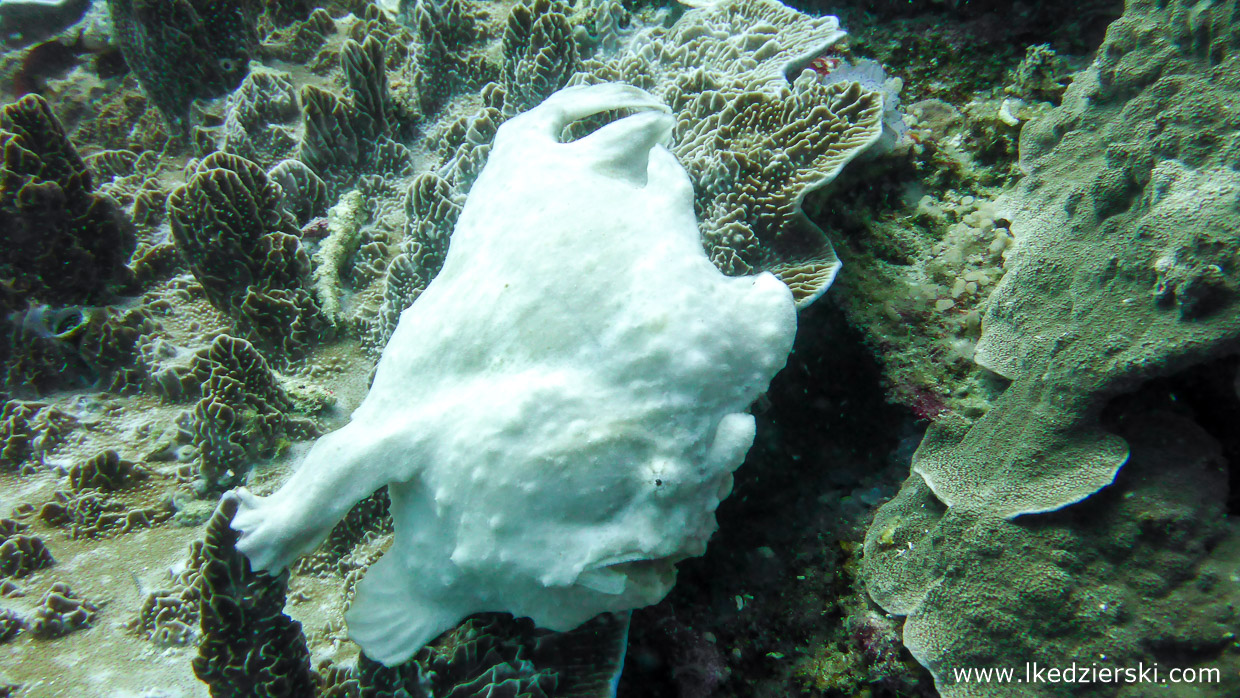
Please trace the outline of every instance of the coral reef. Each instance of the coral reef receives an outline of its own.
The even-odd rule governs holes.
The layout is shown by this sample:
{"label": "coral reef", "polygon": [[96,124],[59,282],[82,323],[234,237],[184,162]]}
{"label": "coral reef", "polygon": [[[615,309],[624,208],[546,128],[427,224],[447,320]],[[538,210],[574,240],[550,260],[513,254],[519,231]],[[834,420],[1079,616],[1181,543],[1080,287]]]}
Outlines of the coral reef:
{"label": "coral reef", "polygon": [[133,226],[109,199],[94,193],[91,174],[46,101],[37,95],[29,95],[0,109],[0,144],[3,148],[3,163],[0,168],[0,274],[18,294],[55,304],[95,303],[112,299],[116,290],[131,282],[133,276],[126,264],[136,242]]}
{"label": "coral reef", "polygon": [[225,496],[208,524],[200,573],[199,590],[200,621],[203,639],[193,664],[195,675],[208,684],[214,697],[312,695],[314,684],[310,668],[309,656],[299,624],[284,615],[287,576],[277,577],[251,572],[249,562],[234,549],[238,534],[228,526],[237,510],[237,500]]}
{"label": "coral reef", "polygon": [[[1137,413],[1111,418],[1123,427],[1119,435],[1102,427],[1103,409],[1144,383],[1235,352],[1240,333],[1235,252],[1240,235],[1231,209],[1240,185],[1234,169],[1236,116],[1219,107],[1223,95],[1237,90],[1229,65],[1236,62],[1234,19],[1224,7],[1192,15],[1195,24],[1174,21],[1188,6],[1134,1],[1110,30],[1093,66],[1073,80],[1059,108],[1023,129],[1020,162],[1029,175],[994,205],[1010,222],[1016,244],[1006,257],[1006,272],[986,303],[974,361],[1011,381],[984,416],[974,421],[950,417],[933,426],[913,458],[914,475],[896,500],[883,509],[867,537],[866,575],[872,595],[888,610],[905,616],[904,643],[934,673],[941,692],[965,695],[950,667],[1020,664],[1042,647],[1043,661],[1064,663],[1096,654],[1085,648],[1113,601],[1061,603],[1078,595],[1122,593],[1117,578],[1149,569],[1142,556],[1159,556],[1162,540],[1132,540],[1111,574],[1072,565],[1071,558],[1097,555],[1123,536],[1121,529],[1191,502],[1201,523],[1181,524],[1194,542],[1177,541],[1172,547],[1195,552],[1160,575],[1170,586],[1204,565],[1216,543],[1223,502],[1207,506],[1209,491],[1218,493],[1216,445],[1199,427]],[[1180,643],[1219,643],[1193,633],[1209,633],[1210,621],[1198,618],[1191,634],[1179,628],[1160,629],[1161,642],[1144,629],[1122,643],[1113,632],[1106,653],[1122,665]],[[969,616],[960,605],[982,596],[988,600],[974,607],[1011,629],[964,632]],[[1176,601],[1172,586],[1154,593],[1136,581],[1140,594],[1185,604],[1178,617],[1222,601]],[[963,565],[970,570],[967,588],[929,587]],[[1171,472],[1199,478],[1196,483],[1162,482]],[[1099,510],[1123,496],[1133,509]],[[1045,617],[1047,606],[1065,608],[1062,615]],[[1015,569],[1022,569],[1022,583],[1012,587]]]}
{"label": "coral reef", "polygon": [[146,367],[138,358],[147,336],[157,331],[158,325],[145,309],[132,309],[123,313],[106,307],[76,306],[57,308],[39,304],[9,314],[7,323],[0,324],[0,392],[23,398],[35,398],[63,388],[92,388],[131,393],[137,390],[146,377]]}
{"label": "coral reef", "polygon": [[[1218,106],[1219,95],[1239,85],[1205,85],[1199,56],[1187,49],[1130,57],[1116,64],[1111,56],[1130,41],[1134,27],[1152,23],[1138,3],[1109,32],[1103,55],[1086,75],[1075,80],[1063,106],[1022,133],[1022,165],[1031,172],[1021,186],[995,205],[1010,212],[1016,244],[1006,262],[1007,272],[989,298],[974,358],[979,364],[1015,382],[965,437],[931,434],[913,465],[945,504],[983,508],[1008,516],[1058,508],[1084,498],[1111,481],[1127,454],[1121,442],[1095,430],[1095,417],[1106,399],[1153,377],[1167,374],[1231,349],[1240,336],[1240,310],[1233,290],[1240,285],[1234,249],[1240,235],[1229,207],[1240,189],[1233,152],[1227,147],[1204,150],[1198,145],[1236,127]],[[1166,129],[1153,114],[1203,114]],[[1209,62],[1237,59],[1201,47]],[[1150,63],[1162,65],[1157,78],[1150,76]],[[1192,83],[1193,100],[1178,97]]]}
{"label": "coral reef", "polygon": [[[694,697],[1011,695],[1188,693],[1238,695],[1234,584],[1240,408],[1240,237],[1233,204],[1240,191],[1236,3],[1191,1],[673,0],[91,0],[0,0],[0,193],[0,695],[227,694]],[[274,491],[305,455],[307,439],[345,424],[375,378],[375,362],[407,309],[426,300],[503,125],[562,87],[615,81],[642,87],[669,105],[676,124],[665,142],[689,173],[703,246],[716,267],[732,275],[774,271],[799,299],[798,336],[787,366],[752,407],[757,433],[704,556],[685,560],[665,601],[624,618],[603,616],[566,635],[500,614],[471,615],[394,668],[357,653],[343,622],[396,537],[387,487],[363,498],[280,580],[246,572],[225,519],[211,519],[222,487]],[[1138,665],[1220,674],[1218,682],[1173,686],[961,683],[956,668],[1018,669],[1026,662],[1117,669]],[[568,147],[634,114],[619,108],[575,121],[553,137]],[[539,261],[549,254],[544,236],[528,248]]]}
{"label": "coral reef", "polygon": [[283,191],[259,166],[239,156],[214,152],[197,164],[185,185],[172,193],[167,202],[175,242],[213,305],[233,318],[244,336],[259,344],[290,354],[301,352],[318,339],[324,327],[321,310],[312,293],[310,281],[311,261],[300,243],[297,228],[283,207]]}
{"label": "coral reef", "polygon": [[36,536],[14,532],[5,534],[0,541],[0,577],[22,577],[40,569],[51,566],[55,562],[42,539]]}
{"label": "coral reef", "polygon": [[319,432],[311,419],[295,415],[293,403],[260,353],[246,340],[224,335],[215,339],[207,350],[195,357],[190,371],[201,384],[201,398],[183,418],[197,452],[197,475],[204,486],[225,488],[241,480],[253,459],[287,448],[288,439],[304,439],[313,437]]}
{"label": "coral reef", "polygon": [[174,130],[187,131],[190,126],[190,104],[195,99],[221,96],[237,87],[247,73],[250,58],[256,53],[258,41],[256,27],[259,4],[250,0],[108,0],[116,38],[128,66],[136,74],[149,98],[161,111]]}
{"label": "coral reef", "polygon": [[40,600],[39,605],[29,623],[29,632],[35,636],[46,639],[61,637],[77,630],[90,627],[99,612],[99,606],[87,600],[79,598],[66,584],[58,582],[52,585]]}
{"label": "coral reef", "polygon": [[0,464],[9,468],[18,468],[31,455],[40,455],[54,448],[59,439],[71,428],[76,420],[58,407],[42,403],[9,400],[0,411],[0,439],[4,443],[0,450]]}
{"label": "coral reef", "polygon": [[68,474],[71,489],[77,491],[90,488],[105,490],[119,490],[136,480],[147,477],[149,472],[130,461],[124,459],[114,450],[108,449],[83,462],[75,464],[70,468]]}
{"label": "coral reef", "polygon": [[[944,507],[916,475],[879,514],[866,537],[864,565],[868,590],[887,611],[904,616],[903,643],[931,670],[942,695],[970,695],[971,686],[956,679],[951,667],[1022,667],[1031,661],[1043,666],[1096,666],[1113,669],[1158,664],[1183,668],[1219,664],[1234,623],[1235,592],[1228,587],[1207,582],[1234,560],[1235,541],[1220,546],[1225,498],[1218,443],[1188,419],[1164,413],[1132,414],[1121,431],[1132,447],[1132,456],[1113,488],[1064,511],[1011,521],[960,507]],[[1044,695],[1038,687],[1004,686],[1005,695]],[[1185,661],[1188,652],[1200,652],[1198,662]]]}
{"label": "coral reef", "polygon": [[627,51],[607,61],[586,61],[575,83],[620,80],[648,89],[667,101],[677,119],[672,150],[694,179],[697,211],[705,244],[715,265],[728,274],[741,275],[769,269],[789,285],[802,308],[817,299],[829,286],[840,266],[831,245],[819,228],[802,214],[801,205],[808,192],[828,186],[846,164],[875,144],[882,134],[886,98],[882,90],[854,80],[823,82],[810,68],[812,60],[830,52],[845,35],[833,17],[807,17],[777,2],[722,2],[689,13],[667,31],[654,30],[638,37]]}

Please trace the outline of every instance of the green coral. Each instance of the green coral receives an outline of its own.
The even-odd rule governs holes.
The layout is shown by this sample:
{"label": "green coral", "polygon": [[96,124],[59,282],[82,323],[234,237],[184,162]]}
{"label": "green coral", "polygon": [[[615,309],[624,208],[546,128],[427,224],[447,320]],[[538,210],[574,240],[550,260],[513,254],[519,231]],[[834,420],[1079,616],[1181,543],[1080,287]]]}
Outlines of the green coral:
{"label": "green coral", "polygon": [[[1234,206],[1240,194],[1240,115],[1226,106],[1240,88],[1239,23],[1229,7],[1134,1],[1112,27],[1092,67],[1075,77],[1059,108],[1024,128],[1019,147],[1026,179],[994,204],[1014,233],[1015,245],[1005,253],[1005,273],[986,303],[974,360],[1010,383],[980,419],[954,417],[933,425],[913,458],[913,474],[899,497],[881,510],[866,541],[867,589],[886,610],[906,618],[903,641],[951,696],[970,691],[951,677],[952,667],[1016,665],[1031,658],[1063,666],[1106,651],[1119,664],[1156,660],[1167,646],[1224,646],[1212,617],[1135,630],[1125,618],[1113,618],[1116,596],[1146,624],[1163,617],[1188,618],[1226,602],[1224,588],[1188,589],[1187,578],[1210,567],[1209,550],[1234,548],[1233,539],[1219,543],[1218,445],[1192,421],[1116,407],[1123,394],[1235,352],[1240,335],[1240,233]],[[1185,536],[1171,547],[1191,556],[1149,576],[1167,554],[1163,540],[1138,535],[1152,517]],[[1107,572],[1074,561],[1121,555]],[[1131,590],[1115,588],[1126,577]]]}
{"label": "green coral", "polygon": [[[914,656],[934,674],[939,692],[947,697],[978,695],[1029,696],[1054,695],[1052,685],[994,685],[979,694],[981,687],[956,681],[952,668],[1017,668],[1019,678],[1027,661],[1060,668],[1074,664],[1112,668],[1159,664],[1164,667],[1231,666],[1222,672],[1234,686],[1238,658],[1233,646],[1235,586],[1210,583],[1237,558],[1237,538],[1224,539],[1225,490],[1218,443],[1188,419],[1163,412],[1137,413],[1124,420],[1123,435],[1132,445],[1132,457],[1114,488],[1062,512],[1009,521],[985,512],[942,505],[917,476],[910,479],[897,498],[882,507],[866,538],[863,566],[868,592],[890,613],[905,616],[902,639]],[[1210,685],[1219,696],[1236,691],[1223,685]]]}

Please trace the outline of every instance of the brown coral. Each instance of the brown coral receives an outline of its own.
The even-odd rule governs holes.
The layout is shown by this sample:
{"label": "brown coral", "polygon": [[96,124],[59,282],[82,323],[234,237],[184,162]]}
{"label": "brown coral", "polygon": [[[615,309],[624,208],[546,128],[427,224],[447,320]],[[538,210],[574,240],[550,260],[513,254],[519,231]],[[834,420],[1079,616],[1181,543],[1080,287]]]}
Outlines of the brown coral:
{"label": "brown coral", "polygon": [[53,565],[55,561],[41,538],[33,535],[16,534],[7,537],[0,545],[0,577],[21,577],[43,568]]}
{"label": "brown coral", "polygon": [[89,627],[94,620],[99,610],[99,606],[76,595],[67,584],[56,582],[44,595],[30,622],[30,632],[37,637],[48,639],[64,636],[78,629]]}
{"label": "brown coral", "polygon": [[75,491],[91,488],[106,490],[114,490],[121,489],[134,480],[145,478],[149,474],[146,470],[123,458],[113,449],[108,449],[85,461],[77,463],[70,467],[68,474],[71,488]]}
{"label": "brown coral", "polygon": [[301,246],[295,221],[284,212],[282,190],[259,166],[241,157],[215,152],[198,164],[188,182],[169,197],[168,209],[175,241],[213,305],[233,318],[247,338],[286,353],[299,353],[318,339],[324,326],[319,307],[309,288],[310,259]]}
{"label": "brown coral", "polygon": [[202,398],[187,417],[193,443],[199,449],[198,470],[205,483],[211,486],[226,486],[237,481],[247,471],[248,460],[273,453],[282,438],[309,438],[319,433],[312,420],[294,415],[292,402],[273,374],[266,361],[250,342],[223,334],[214,340],[209,350],[195,359],[193,373],[203,377]]}
{"label": "brown coral", "polygon": [[44,98],[31,94],[0,110],[0,148],[4,148],[0,175],[0,273],[15,280],[15,289],[53,303],[95,303],[112,298],[115,289],[134,280],[126,263],[137,242],[132,224],[110,200],[93,193],[92,176]]}

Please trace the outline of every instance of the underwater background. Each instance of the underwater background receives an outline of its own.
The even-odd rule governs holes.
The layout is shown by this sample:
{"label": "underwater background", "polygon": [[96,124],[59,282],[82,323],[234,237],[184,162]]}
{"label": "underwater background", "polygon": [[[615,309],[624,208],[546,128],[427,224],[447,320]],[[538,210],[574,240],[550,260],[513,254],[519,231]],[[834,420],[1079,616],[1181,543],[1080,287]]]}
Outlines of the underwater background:
{"label": "underwater background", "polygon": [[[774,0],[337,0],[0,0],[0,692],[0,696],[626,696],[1240,696],[1240,539],[1228,477],[1240,458],[1240,15],[1236,1]],[[676,585],[662,602],[557,634],[502,613],[476,614],[395,668],[366,659],[348,638],[344,614],[369,566],[394,544],[386,488],[355,505],[319,548],[278,577],[254,572],[238,549],[227,492],[238,485],[266,495],[286,481],[316,438],[344,425],[365,396],[399,319],[443,269],[451,236],[502,126],[568,86],[630,83],[665,103],[676,122],[666,144],[691,181],[705,255],[728,277],[770,273],[786,284],[797,307],[797,337],[786,364],[751,408],[758,429],[704,555],[679,561]],[[631,115],[621,108],[574,122],[559,136],[568,143]]]}

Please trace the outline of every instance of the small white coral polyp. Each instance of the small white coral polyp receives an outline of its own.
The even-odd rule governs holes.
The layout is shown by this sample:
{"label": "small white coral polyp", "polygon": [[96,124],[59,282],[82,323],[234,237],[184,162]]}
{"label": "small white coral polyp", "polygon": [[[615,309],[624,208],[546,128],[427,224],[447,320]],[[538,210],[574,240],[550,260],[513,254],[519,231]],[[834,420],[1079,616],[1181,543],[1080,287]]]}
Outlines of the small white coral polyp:
{"label": "small white coral polyp", "polygon": [[[675,583],[675,561],[702,553],[716,526],[714,514],[755,436],[754,417],[744,412],[786,362],[797,326],[790,290],[773,276],[725,277],[708,261],[700,242],[689,177],[664,145],[674,121],[660,101],[635,87],[615,83],[562,90],[499,128],[489,160],[466,200],[441,272],[403,316],[380,361],[371,391],[346,426],[319,439],[287,484],[266,499],[238,489],[238,547],[258,569],[277,571],[319,544],[350,507],[386,483],[395,524],[394,544],[361,581],[347,617],[350,635],[372,659],[391,665],[406,660],[428,641],[472,613],[503,610],[554,630],[569,630],[603,611],[622,611],[660,601]],[[577,141],[559,142],[564,127],[579,119],[618,109],[636,110]]]}

